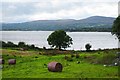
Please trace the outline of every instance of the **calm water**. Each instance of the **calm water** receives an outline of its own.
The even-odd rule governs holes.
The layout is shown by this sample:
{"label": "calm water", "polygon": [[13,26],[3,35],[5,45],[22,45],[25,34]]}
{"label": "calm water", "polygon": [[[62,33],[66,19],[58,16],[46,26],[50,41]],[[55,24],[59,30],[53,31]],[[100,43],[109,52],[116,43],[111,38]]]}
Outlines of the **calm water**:
{"label": "calm water", "polygon": [[[86,43],[90,43],[92,45],[92,49],[97,49],[102,48],[100,49],[109,48],[117,48],[118,46],[118,39],[109,32],[67,32],[68,35],[72,37],[73,41],[73,45],[69,48],[66,49],[77,50],[83,50],[86,48],[84,47]],[[47,42],[47,38],[52,31],[1,31],[0,36],[2,36],[2,40],[5,41],[11,41],[17,44],[18,42],[22,41],[27,43],[28,44],[35,44],[37,46],[42,48],[44,46],[48,48],[50,48],[50,47]]]}

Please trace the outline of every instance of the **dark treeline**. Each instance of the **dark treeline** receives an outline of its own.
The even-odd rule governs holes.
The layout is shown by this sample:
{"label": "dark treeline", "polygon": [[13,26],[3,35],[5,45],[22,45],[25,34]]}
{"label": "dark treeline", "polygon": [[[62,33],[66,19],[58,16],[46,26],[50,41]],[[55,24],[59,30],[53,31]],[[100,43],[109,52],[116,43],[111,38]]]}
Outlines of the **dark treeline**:
{"label": "dark treeline", "polygon": [[91,28],[83,28],[79,29],[81,28],[70,29],[66,29],[66,31],[75,32],[111,32],[112,30],[112,28],[100,28],[92,27],[94,28],[89,27]]}
{"label": "dark treeline", "polygon": [[[112,30],[112,28],[102,28],[90,27],[91,28],[85,27],[87,28],[77,28],[63,29],[64,30],[70,32],[111,32]],[[35,30],[29,29],[4,29],[4,31],[40,31],[42,30],[40,30],[38,29],[33,29]],[[54,31],[52,30],[47,30],[48,31]],[[45,31],[47,31],[45,30],[43,30],[42,31]]]}
{"label": "dark treeline", "polygon": [[16,48],[21,48],[25,50],[26,49],[33,49],[40,50],[40,48],[36,47],[34,46],[36,45],[31,44],[33,45],[29,45],[24,42],[20,42],[17,44],[12,43],[14,42],[7,41],[9,42],[0,41],[0,47],[2,48],[6,48],[10,47],[13,48],[11,47]]}

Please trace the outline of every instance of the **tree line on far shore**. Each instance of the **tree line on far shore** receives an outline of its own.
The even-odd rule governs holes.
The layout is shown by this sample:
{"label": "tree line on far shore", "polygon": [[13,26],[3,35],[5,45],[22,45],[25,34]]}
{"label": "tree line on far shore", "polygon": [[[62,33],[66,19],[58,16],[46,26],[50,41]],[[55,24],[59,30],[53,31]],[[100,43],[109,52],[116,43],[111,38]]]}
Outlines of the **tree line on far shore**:
{"label": "tree line on far shore", "polygon": [[[0,48],[21,48],[23,50],[33,49],[36,50],[47,50],[46,47],[41,48],[37,47],[36,48],[34,44],[30,45],[29,45],[24,42],[18,42],[18,44],[16,44],[10,41],[6,42],[2,41],[0,41]],[[93,46],[89,44],[87,44],[85,45],[86,51],[90,51],[90,48]],[[62,50],[61,48],[60,50]],[[55,47],[55,49],[56,49],[56,48]],[[49,49],[48,48],[48,50],[49,50]],[[51,49],[50,48],[50,50],[51,50]]]}
{"label": "tree line on far shore", "polygon": [[10,41],[6,42],[2,41],[0,41],[0,46],[1,48],[5,48],[12,47],[10,48],[14,47],[12,48],[17,48],[30,49],[41,49],[37,47],[36,48],[34,44],[30,45],[29,45],[24,42],[18,42],[18,44],[16,44]]}

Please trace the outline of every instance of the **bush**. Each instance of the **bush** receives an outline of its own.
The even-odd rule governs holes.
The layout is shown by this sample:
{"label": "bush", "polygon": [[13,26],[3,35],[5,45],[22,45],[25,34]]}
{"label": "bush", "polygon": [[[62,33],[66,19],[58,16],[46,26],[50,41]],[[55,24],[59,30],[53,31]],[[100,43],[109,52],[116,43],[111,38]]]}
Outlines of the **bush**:
{"label": "bush", "polygon": [[5,45],[4,43],[5,47],[17,47],[17,45],[12,42],[8,41]]}
{"label": "bush", "polygon": [[46,50],[46,47],[43,47],[44,50]]}
{"label": "bush", "polygon": [[26,46],[25,42],[19,42],[18,45],[20,47],[25,47]]}
{"label": "bush", "polygon": [[80,57],[79,54],[76,54],[76,58],[79,58]]}
{"label": "bush", "polygon": [[73,59],[72,58],[65,55],[64,59],[68,61],[73,61]]}
{"label": "bush", "polygon": [[73,54],[71,54],[71,58],[75,57],[75,55]]}
{"label": "bush", "polygon": [[6,42],[2,41],[0,41],[0,47],[6,47]]}
{"label": "bush", "polygon": [[65,55],[64,59],[67,60],[69,57]]}
{"label": "bush", "polygon": [[36,46],[32,44],[33,45],[26,45],[25,42],[19,42],[18,45],[17,45],[12,42],[8,41],[7,43],[3,41],[0,41],[0,45],[1,49],[3,46],[3,48],[10,47],[16,48],[16,47],[24,50],[33,49],[38,50],[42,50],[38,47],[34,47]]}
{"label": "bush", "polygon": [[71,61],[69,62],[73,61],[73,59],[69,57],[67,60],[67,61]]}
{"label": "bush", "polygon": [[86,51],[90,51],[91,46],[92,47],[89,43],[85,45]]}

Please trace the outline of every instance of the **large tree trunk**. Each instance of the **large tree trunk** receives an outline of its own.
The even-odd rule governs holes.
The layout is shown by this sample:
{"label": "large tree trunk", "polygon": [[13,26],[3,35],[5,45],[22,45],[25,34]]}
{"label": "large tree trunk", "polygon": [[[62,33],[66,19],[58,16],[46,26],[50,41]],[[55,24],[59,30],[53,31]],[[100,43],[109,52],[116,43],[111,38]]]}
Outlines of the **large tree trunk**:
{"label": "large tree trunk", "polygon": [[61,46],[59,46],[59,50],[61,50]]}

